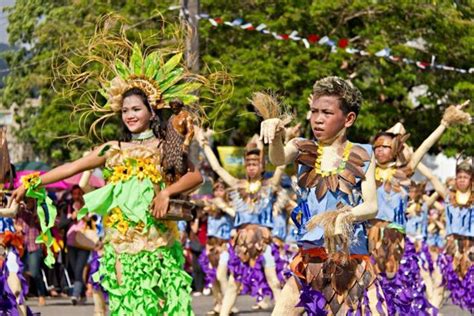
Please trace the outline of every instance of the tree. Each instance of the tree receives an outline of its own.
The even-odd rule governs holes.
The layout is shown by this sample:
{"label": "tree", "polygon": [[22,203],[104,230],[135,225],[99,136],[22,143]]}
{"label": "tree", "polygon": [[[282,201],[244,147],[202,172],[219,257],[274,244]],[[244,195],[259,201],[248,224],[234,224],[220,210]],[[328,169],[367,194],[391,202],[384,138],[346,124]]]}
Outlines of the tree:
{"label": "tree", "polygon": [[[15,103],[23,107],[15,118],[21,126],[18,133],[21,140],[32,143],[35,150],[43,159],[53,164],[80,157],[84,151],[100,140],[93,138],[79,138],[68,144],[66,136],[85,134],[80,125],[78,116],[72,113],[71,101],[78,103],[85,101],[76,95],[72,100],[65,100],[63,93],[68,88],[62,80],[58,80],[58,75],[65,74],[70,61],[77,59],[100,23],[104,23],[104,16],[114,13],[121,15],[129,26],[128,36],[133,40],[145,42],[158,40],[151,37],[163,26],[160,10],[155,1],[67,1],[51,0],[47,1],[31,0],[17,0],[13,6],[5,9],[8,13],[8,25],[9,42],[18,48],[3,54],[11,70],[2,90],[1,101],[3,105],[8,107]],[[25,100],[29,98],[41,98],[41,106],[36,108],[25,108]],[[116,129],[111,125],[104,130],[105,136],[115,134]],[[162,3],[161,11],[171,3]]]}
{"label": "tree", "polygon": [[[471,74],[434,70],[420,70],[414,65],[388,61],[382,58],[353,55],[340,51],[332,54],[327,46],[313,45],[307,50],[302,44],[287,40],[279,41],[255,31],[248,31],[223,25],[217,27],[201,22],[200,26],[202,59],[209,64],[222,62],[234,76],[235,92],[231,101],[224,107],[211,112],[217,130],[235,129],[235,143],[258,130],[258,118],[252,114],[248,99],[254,91],[269,89],[283,96],[290,108],[297,111],[299,119],[304,119],[308,108],[307,100],[316,79],[330,75],[336,75],[350,79],[361,90],[365,100],[362,108],[362,112],[351,135],[356,141],[366,142],[380,130],[385,130],[401,119],[411,134],[410,143],[417,146],[438,124],[444,108],[448,105],[470,99],[474,102],[474,87]],[[334,39],[349,38],[351,47],[365,50],[373,54],[386,47],[390,47],[393,54],[416,60],[431,60],[431,55],[436,56],[436,62],[461,68],[474,67],[474,49],[473,6],[450,1],[434,1],[430,4],[411,1],[314,1],[309,5],[307,1],[290,1],[260,0],[232,2],[220,0],[201,0],[202,11],[229,21],[240,17],[256,26],[261,23],[280,34],[289,34],[296,29],[302,37],[313,33],[322,36],[327,35]],[[469,155],[474,154],[474,135],[472,126],[453,128],[446,133],[434,151],[444,150],[449,156],[461,151]],[[429,86],[429,93],[419,99],[421,105],[414,107],[407,95],[413,87],[423,84]],[[423,50],[408,47],[405,42],[420,38],[427,42]]]}
{"label": "tree", "polygon": [[[258,131],[259,123],[248,100],[255,91],[270,89],[282,96],[290,108],[296,111],[299,119],[303,119],[307,110],[307,98],[316,79],[332,74],[350,79],[362,92],[365,99],[361,114],[351,135],[355,141],[367,142],[371,136],[401,120],[412,135],[410,143],[416,146],[437,126],[443,110],[447,105],[469,99],[474,102],[474,86],[471,75],[430,69],[420,70],[416,66],[374,57],[373,53],[390,46],[393,54],[416,60],[431,60],[431,55],[436,56],[436,62],[461,68],[474,67],[473,5],[447,1],[416,3],[412,1],[313,1],[308,5],[308,1],[245,0],[239,1],[201,0],[201,11],[226,20],[240,17],[255,24],[264,23],[271,29],[286,35],[297,29],[303,37],[312,34],[327,35],[334,39],[351,38],[350,46],[370,52],[372,56],[351,55],[342,51],[331,53],[327,46],[313,45],[308,50],[300,43],[288,40],[279,41],[255,31],[246,31],[220,25],[216,28],[205,20],[200,21],[201,72],[225,66],[234,79],[234,93],[231,99],[221,105],[207,109],[211,125],[218,131],[218,141],[222,144],[234,143],[241,146],[247,137]],[[61,135],[82,134],[77,118],[71,115],[71,108],[60,95],[65,86],[55,80],[55,73],[66,70],[62,68],[92,35],[102,16],[114,12],[122,15],[133,28],[129,31],[132,39],[147,39],[162,26],[156,10],[160,10],[167,20],[178,23],[178,11],[167,11],[168,6],[178,1],[61,1],[17,0],[12,8],[8,9],[10,43],[20,49],[8,53],[6,59],[11,70],[1,96],[3,105],[22,104],[27,97],[41,97],[41,108],[25,110],[26,115],[17,118],[22,124],[20,137],[33,143],[36,150],[54,163],[79,156],[81,150],[90,146],[96,139],[86,139],[76,142],[72,153]],[[473,155],[473,126],[452,128],[433,151],[443,150],[450,155],[463,150],[465,154]],[[428,94],[419,98],[420,105],[415,107],[407,96],[411,89],[422,84],[429,86]],[[404,43],[421,37],[426,43],[422,50],[409,47]],[[114,133],[112,126],[104,133]]]}

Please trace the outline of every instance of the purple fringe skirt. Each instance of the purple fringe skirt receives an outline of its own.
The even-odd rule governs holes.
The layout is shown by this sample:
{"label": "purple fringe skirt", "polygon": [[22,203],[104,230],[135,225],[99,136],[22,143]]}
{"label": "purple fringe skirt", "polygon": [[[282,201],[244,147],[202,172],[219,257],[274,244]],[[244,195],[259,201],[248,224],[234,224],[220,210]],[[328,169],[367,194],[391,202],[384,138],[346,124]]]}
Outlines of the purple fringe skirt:
{"label": "purple fringe skirt", "polygon": [[474,314],[474,265],[471,265],[467,273],[463,279],[461,279],[454,269],[452,256],[444,253],[439,255],[438,259],[438,263],[443,274],[443,284],[450,292],[450,297],[453,303],[458,306],[469,311],[472,314]]}
{"label": "purple fringe skirt", "polygon": [[[16,298],[9,286],[7,280],[9,273],[7,265],[7,258],[3,263],[3,265],[0,270],[0,315],[19,316],[17,305]],[[7,250],[12,251],[16,257],[16,263],[19,267],[19,271],[17,272],[17,276],[20,281],[22,289],[22,293],[20,295],[20,304],[24,304],[26,295],[28,292],[28,284],[24,276],[23,277],[24,266],[20,259],[19,255],[15,247],[12,247]],[[33,315],[33,314],[29,307],[27,307],[27,315]]]}
{"label": "purple fringe skirt", "polygon": [[[261,301],[266,295],[273,299],[273,295],[271,289],[266,280],[264,272],[264,259],[263,254],[258,257],[254,267],[252,267],[247,263],[242,262],[235,252],[233,248],[229,246],[229,270],[233,275],[236,282],[239,282],[242,286],[241,294],[247,294],[258,299],[256,301]],[[270,246],[272,255],[275,261],[275,266],[278,279],[283,283],[285,280],[284,272],[285,260],[281,258],[279,248],[273,243],[267,246]]]}
{"label": "purple fringe skirt", "polygon": [[432,269],[431,255],[427,257],[423,250],[421,252],[426,259],[421,259],[421,255],[415,251],[415,245],[407,238],[405,241],[405,252],[401,260],[399,269],[394,278],[390,279],[384,274],[380,274],[379,278],[387,303],[389,315],[437,315],[437,309],[430,304],[426,297],[426,289],[422,278],[420,274],[420,266],[425,265],[427,269]]}
{"label": "purple fringe skirt", "polygon": [[92,276],[98,271],[100,266],[99,255],[97,251],[92,251],[92,259],[90,263],[90,268],[88,276],[88,283],[92,284],[93,289],[97,291],[101,291],[104,295],[104,297],[107,301],[108,297],[106,290],[101,286],[100,282],[96,282],[94,281]]}
{"label": "purple fringe skirt", "polygon": [[198,261],[205,275],[205,283],[207,287],[211,287],[215,280],[216,280],[217,274],[216,268],[211,265],[208,255],[206,251],[202,251],[198,259]]}

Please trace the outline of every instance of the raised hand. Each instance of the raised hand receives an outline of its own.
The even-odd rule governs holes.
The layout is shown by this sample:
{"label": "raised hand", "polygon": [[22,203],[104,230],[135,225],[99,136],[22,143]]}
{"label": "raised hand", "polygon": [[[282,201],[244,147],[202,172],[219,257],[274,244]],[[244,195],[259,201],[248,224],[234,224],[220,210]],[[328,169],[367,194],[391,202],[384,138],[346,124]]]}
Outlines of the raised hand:
{"label": "raised hand", "polygon": [[264,141],[265,144],[271,144],[275,138],[277,134],[278,133],[284,130],[284,124],[282,120],[278,118],[274,118],[265,120],[261,123],[260,139]]}
{"label": "raised hand", "polygon": [[470,114],[466,112],[463,111],[463,109],[468,103],[469,105],[470,100],[468,100],[463,103],[458,105],[452,105],[448,107],[445,111],[443,115],[442,121],[441,121],[443,125],[450,126],[456,124],[469,124],[472,122],[472,118]]}

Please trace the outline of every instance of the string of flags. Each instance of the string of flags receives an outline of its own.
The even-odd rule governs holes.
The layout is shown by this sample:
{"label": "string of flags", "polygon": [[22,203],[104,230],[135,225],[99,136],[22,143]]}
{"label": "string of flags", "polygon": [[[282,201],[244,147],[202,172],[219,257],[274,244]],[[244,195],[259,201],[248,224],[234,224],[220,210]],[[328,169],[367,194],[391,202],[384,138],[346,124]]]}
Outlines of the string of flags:
{"label": "string of flags", "polygon": [[[269,29],[265,23],[255,24],[248,22],[241,18],[237,18],[231,21],[227,21],[219,17],[212,17],[205,13],[201,13],[194,16],[198,20],[206,20],[215,28],[224,25],[241,30],[258,32],[264,35],[271,36],[276,40],[286,41],[287,40],[302,43],[308,49],[313,45],[321,45],[329,47],[332,53],[342,50],[350,54],[357,54],[361,56],[374,56],[387,59],[393,62],[401,62],[405,64],[412,64],[423,70],[428,69],[432,69],[448,71],[452,71],[465,74],[467,73],[471,74],[474,73],[474,67],[467,69],[454,67],[436,63],[436,57],[432,56],[430,61],[420,61],[414,60],[400,56],[392,55],[391,49],[387,47],[375,53],[371,53],[361,49],[357,49],[349,46],[350,42],[349,38],[341,38],[337,40],[326,36],[320,36],[316,34],[311,34],[304,36],[299,35],[299,32],[295,30],[288,34],[277,33]],[[185,16],[189,16],[189,11],[179,6],[170,6],[168,10],[180,10]]]}

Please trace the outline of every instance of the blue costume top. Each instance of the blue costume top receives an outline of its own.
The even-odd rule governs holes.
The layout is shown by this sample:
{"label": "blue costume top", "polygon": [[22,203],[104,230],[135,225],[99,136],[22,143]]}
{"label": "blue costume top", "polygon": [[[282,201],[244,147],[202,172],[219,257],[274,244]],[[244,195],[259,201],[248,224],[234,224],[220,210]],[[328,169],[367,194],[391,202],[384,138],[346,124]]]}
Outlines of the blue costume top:
{"label": "blue costume top", "polygon": [[13,220],[12,218],[4,217],[0,217],[0,233],[4,233],[6,231],[15,232],[15,230]]}
{"label": "blue costume top", "polygon": [[426,239],[427,235],[428,218],[427,213],[428,215],[428,208],[425,202],[421,206],[421,210],[416,214],[411,214],[407,216],[406,229],[406,234],[419,239]]}
{"label": "blue costume top", "polygon": [[[315,185],[307,184],[302,186],[301,180],[303,179],[305,173],[311,172],[312,167],[315,163],[303,155],[307,154],[314,155],[315,150],[310,148],[312,142],[316,145],[317,150],[317,143],[313,141],[304,140],[304,145],[300,146],[296,143],[300,151],[299,155],[296,160],[299,164],[298,169],[299,187],[297,191],[298,195],[298,205],[292,213],[292,218],[298,228],[298,244],[304,248],[319,247],[323,247],[324,243],[323,228],[317,227],[310,231],[306,230],[305,226],[308,220],[314,216],[329,211],[337,210],[342,205],[347,205],[354,207],[362,203],[361,188],[361,183],[370,164],[372,153],[372,147],[368,144],[353,144],[349,158],[345,165],[345,169],[339,172],[337,176],[339,183],[335,190],[327,189],[323,196],[317,197],[318,186],[325,185],[320,179]],[[367,235],[364,223],[356,223],[354,226],[354,233],[350,248],[350,254],[368,254],[368,244]],[[346,177],[349,181],[344,180]],[[325,181],[324,176],[322,181]]]}
{"label": "blue costume top", "polygon": [[406,223],[406,218],[405,211],[407,206],[408,200],[408,194],[403,190],[396,192],[392,190],[389,192],[385,191],[384,185],[380,185],[377,189],[377,193],[378,211],[376,218],[382,220],[397,224],[402,227],[405,227]]}
{"label": "blue costume top", "polygon": [[285,241],[287,236],[287,217],[286,212],[282,211],[280,211],[274,218],[274,225],[272,231],[272,236],[277,238],[281,240],[281,241]]}
{"label": "blue costume top", "polygon": [[446,225],[447,235],[454,234],[470,237],[474,237],[474,204],[469,202],[469,205],[462,206],[457,204],[454,197],[452,195],[451,198],[446,200]]}
{"label": "blue costume top", "polygon": [[223,214],[219,216],[213,216],[209,215],[207,225],[207,237],[214,237],[226,240],[229,240],[231,236],[231,232],[233,225],[233,218],[227,214]]}
{"label": "blue costume top", "polygon": [[269,186],[263,186],[255,195],[257,200],[251,201],[245,200],[240,192],[236,190],[230,192],[230,196],[233,206],[236,211],[236,214],[233,227],[238,228],[243,225],[248,224],[255,224],[267,227],[271,229],[273,226],[273,220],[272,209],[274,198],[273,189]]}

